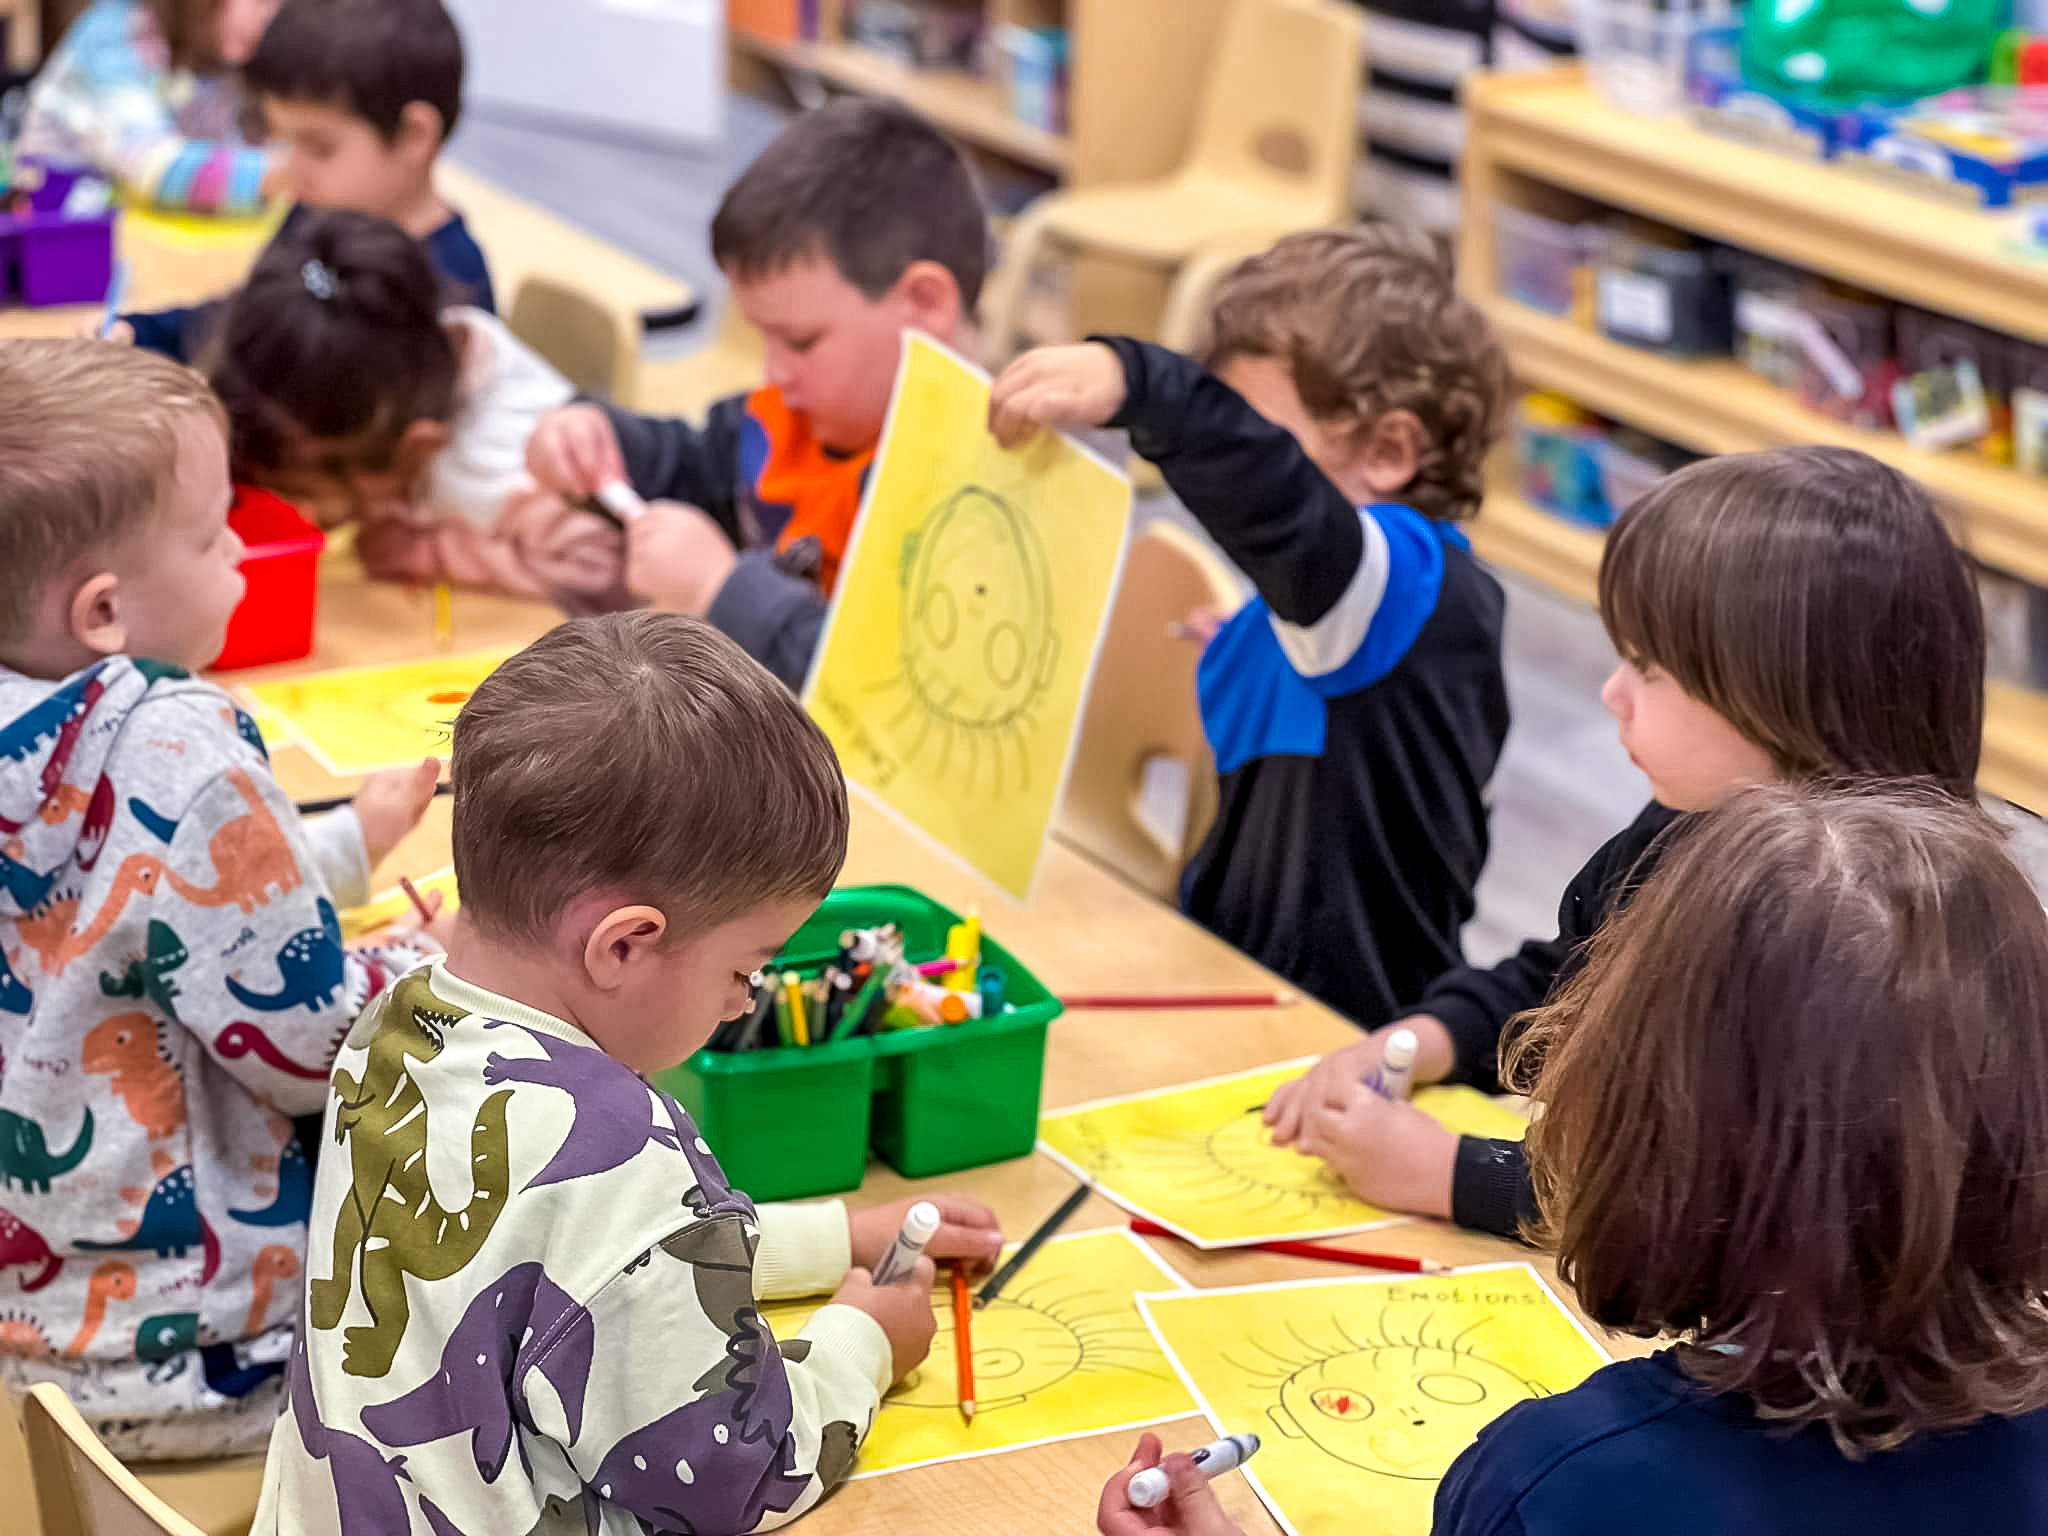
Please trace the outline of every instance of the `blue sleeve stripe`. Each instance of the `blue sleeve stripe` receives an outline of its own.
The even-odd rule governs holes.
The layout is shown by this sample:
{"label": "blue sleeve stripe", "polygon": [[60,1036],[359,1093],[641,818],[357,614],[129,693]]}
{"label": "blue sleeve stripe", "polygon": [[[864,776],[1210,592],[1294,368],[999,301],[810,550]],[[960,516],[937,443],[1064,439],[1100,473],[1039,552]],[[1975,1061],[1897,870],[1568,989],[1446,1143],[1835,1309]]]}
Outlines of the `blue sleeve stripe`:
{"label": "blue sleeve stripe", "polygon": [[1412,648],[1437,605],[1442,590],[1445,567],[1443,535],[1438,524],[1411,508],[1396,504],[1375,504],[1365,510],[1384,536],[1387,548],[1387,574],[1378,606],[1355,653],[1334,669],[1303,680],[1323,698],[1340,697],[1368,686],[1390,673]]}

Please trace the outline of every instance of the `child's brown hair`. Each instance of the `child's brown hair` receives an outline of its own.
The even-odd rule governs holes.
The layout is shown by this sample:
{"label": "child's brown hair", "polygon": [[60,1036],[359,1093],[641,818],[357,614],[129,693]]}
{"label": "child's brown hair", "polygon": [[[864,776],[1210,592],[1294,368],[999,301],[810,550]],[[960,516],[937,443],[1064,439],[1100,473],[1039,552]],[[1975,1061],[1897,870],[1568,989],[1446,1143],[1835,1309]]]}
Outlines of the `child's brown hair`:
{"label": "child's brown hair", "polygon": [[262,96],[331,106],[370,125],[387,143],[397,137],[404,108],[415,101],[431,106],[440,117],[443,143],[453,132],[461,116],[465,53],[457,26],[441,0],[285,0],[243,70],[246,86]]}
{"label": "child's brown hair", "polygon": [[236,477],[293,494],[305,478],[346,483],[353,474],[388,471],[407,427],[418,420],[449,421],[455,412],[458,378],[456,350],[440,318],[440,284],[422,247],[397,226],[366,213],[331,211],[309,214],[270,244],[235,299],[211,354],[210,374],[231,421],[231,443]]}
{"label": "child's brown hair", "polygon": [[146,0],[146,8],[155,21],[163,38],[171,67],[198,73],[212,72],[220,67],[216,23],[221,0]]}
{"label": "child's brown hair", "polygon": [[925,119],[898,103],[879,98],[843,98],[800,116],[733,182],[712,219],[712,255],[722,270],[745,279],[770,275],[798,261],[822,255],[871,302],[883,298],[916,260],[935,261],[953,275],[964,315],[973,315],[986,273],[990,246],[985,214],[973,177],[959,151]]}
{"label": "child's brown hair", "polygon": [[1316,420],[1361,432],[1393,410],[1410,411],[1423,427],[1416,474],[1400,498],[1433,519],[1456,520],[1476,513],[1484,493],[1484,458],[1503,431],[1510,380],[1505,355],[1482,312],[1458,293],[1448,258],[1432,236],[1392,223],[1296,233],[1238,265],[1223,279],[1212,302],[1203,359],[1213,372],[1239,357],[1265,357],[1287,364],[1303,404]]}
{"label": "child's brown hair", "polygon": [[1768,753],[1784,776],[1930,776],[1959,797],[1973,795],[1983,729],[1985,645],[1982,611],[1970,570],[1925,490],[1910,477],[1856,450],[1833,447],[1802,447],[1707,459],[1667,478],[1628,509],[1608,536],[1600,573],[1600,612],[1617,651],[1634,664],[1658,667]]}
{"label": "child's brown hair", "polygon": [[772,900],[823,897],[845,860],[848,822],[846,791],[832,746],[786,688],[717,629],[685,616],[638,611],[568,621],[501,665],[464,705],[453,726],[453,860],[466,915],[497,942],[550,943],[565,905],[586,892],[607,891],[663,910],[673,934],[686,935],[730,921]]}
{"label": "child's brown hair", "polygon": [[226,426],[220,404],[197,373],[154,353],[88,339],[0,341],[0,644],[13,644],[28,634],[36,602],[47,585],[146,527],[169,502],[176,475],[181,421],[195,410]]}
{"label": "child's brown hair", "polygon": [[1683,1334],[1685,1369],[1708,1390],[1747,1396],[1766,1419],[1824,1424],[1849,1456],[1895,1447],[1915,1435],[2048,1406],[2048,916],[1980,809],[1922,786],[1857,788],[1774,786],[1746,791],[1701,817],[1632,901],[1595,937],[1587,965],[1557,1000],[1534,1014],[1509,1069],[1544,1105],[1528,1140],[1545,1242],[1591,1318],[1632,1334]]}

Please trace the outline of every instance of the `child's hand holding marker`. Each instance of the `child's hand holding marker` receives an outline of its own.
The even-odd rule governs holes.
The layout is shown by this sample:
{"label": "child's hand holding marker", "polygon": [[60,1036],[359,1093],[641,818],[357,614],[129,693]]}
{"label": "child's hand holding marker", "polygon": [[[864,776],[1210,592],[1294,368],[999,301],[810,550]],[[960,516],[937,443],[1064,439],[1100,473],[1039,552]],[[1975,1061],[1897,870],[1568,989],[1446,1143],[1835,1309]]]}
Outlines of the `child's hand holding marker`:
{"label": "child's hand holding marker", "polygon": [[[1176,1453],[1162,1461],[1161,1444],[1156,1435],[1142,1434],[1132,1461],[1107,1482],[1098,1505],[1097,1526],[1103,1536],[1144,1536],[1153,1532],[1167,1532],[1174,1536],[1242,1536],[1242,1529],[1223,1509],[1210,1482],[1211,1473],[1190,1454]],[[1141,1505],[1134,1496],[1149,1498],[1160,1472],[1166,1481],[1163,1498]],[[1241,1464],[1242,1454],[1235,1460],[1211,1457],[1217,1470]],[[1244,1436],[1217,1445],[1248,1439],[1256,1450],[1256,1437]]]}
{"label": "child's hand holding marker", "polygon": [[1455,1066],[1455,1054],[1447,1029],[1431,1015],[1412,1015],[1368,1034],[1365,1038],[1326,1054],[1302,1077],[1276,1089],[1263,1113],[1276,1145],[1295,1144],[1310,1112],[1324,1103],[1340,1085],[1360,1082],[1378,1073],[1389,1038],[1399,1029],[1413,1034],[1417,1043],[1411,1081],[1417,1086],[1441,1081]]}
{"label": "child's hand holding marker", "polygon": [[1113,418],[1126,399],[1127,387],[1121,360],[1112,349],[1096,342],[1031,350],[1014,360],[996,380],[991,390],[989,428],[1004,449],[1019,448],[1041,429],[1074,429],[1101,426]]}
{"label": "child's hand holding marker", "polygon": [[934,1260],[961,1260],[971,1272],[986,1272],[1001,1252],[1003,1239],[1000,1224],[994,1212],[979,1202],[960,1195],[943,1193],[909,1198],[849,1212],[852,1264],[872,1271],[883,1262],[914,1206],[929,1202],[939,1213],[939,1225],[922,1250]]}
{"label": "child's hand holding marker", "polygon": [[616,433],[604,411],[593,404],[573,404],[544,415],[528,439],[526,453],[528,471],[540,486],[571,500],[601,495],[609,485],[629,483]]}
{"label": "child's hand holding marker", "polygon": [[1322,1158],[1334,1168],[1362,1200],[1392,1209],[1448,1219],[1459,1137],[1411,1103],[1389,1099],[1376,1087],[1352,1078],[1333,1083],[1322,1100],[1305,1113],[1294,1146],[1302,1155]]}
{"label": "child's hand holding marker", "polygon": [[937,1270],[929,1257],[920,1257],[904,1282],[877,1286],[866,1267],[850,1269],[833,1297],[832,1304],[851,1306],[870,1315],[883,1330],[891,1345],[893,1380],[900,1381],[927,1358],[937,1325],[931,1296]]}

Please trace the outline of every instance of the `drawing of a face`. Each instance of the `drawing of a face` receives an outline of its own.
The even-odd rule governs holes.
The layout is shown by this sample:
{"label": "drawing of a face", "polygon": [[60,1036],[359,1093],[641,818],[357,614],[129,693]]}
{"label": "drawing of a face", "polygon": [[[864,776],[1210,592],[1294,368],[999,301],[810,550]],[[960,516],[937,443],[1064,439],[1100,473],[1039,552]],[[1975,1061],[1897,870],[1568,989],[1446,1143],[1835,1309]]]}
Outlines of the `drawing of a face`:
{"label": "drawing of a face", "polygon": [[911,734],[904,756],[911,760],[932,746],[936,771],[946,773],[959,765],[972,786],[986,768],[995,791],[1028,783],[1027,733],[1036,726],[1031,711],[1051,681],[1059,656],[1059,638],[1054,628],[1050,568],[1037,533],[1013,507],[985,489],[970,486],[949,496],[903,544],[901,557],[900,672],[890,682],[907,696],[889,724],[892,730]]}
{"label": "drawing of a face", "polygon": [[[1055,1285],[1040,1285],[999,1297],[972,1319],[976,1400],[979,1413],[1017,1405],[1078,1373],[1109,1368],[1128,1370],[1136,1361],[1155,1359],[1147,1330],[1129,1303],[1104,1292],[1055,1293]],[[954,1331],[943,1314],[928,1358],[889,1395],[888,1404],[957,1412]]]}
{"label": "drawing of a face", "polygon": [[1357,1208],[1358,1202],[1327,1163],[1274,1145],[1259,1113],[1235,1113],[1216,1130],[1200,1138],[1137,1140],[1122,1154],[1132,1168],[1171,1176],[1182,1186],[1272,1217],[1276,1225],[1337,1213],[1335,1207]]}
{"label": "drawing of a face", "polygon": [[1362,1469],[1401,1478],[1433,1481],[1442,1477],[1457,1454],[1491,1421],[1513,1404],[1536,1395],[1527,1383],[1501,1367],[1469,1353],[1424,1345],[1377,1345],[1348,1351],[1307,1365],[1283,1382],[1278,1403],[1268,1410],[1270,1419],[1283,1434],[1309,1440],[1328,1455]]}

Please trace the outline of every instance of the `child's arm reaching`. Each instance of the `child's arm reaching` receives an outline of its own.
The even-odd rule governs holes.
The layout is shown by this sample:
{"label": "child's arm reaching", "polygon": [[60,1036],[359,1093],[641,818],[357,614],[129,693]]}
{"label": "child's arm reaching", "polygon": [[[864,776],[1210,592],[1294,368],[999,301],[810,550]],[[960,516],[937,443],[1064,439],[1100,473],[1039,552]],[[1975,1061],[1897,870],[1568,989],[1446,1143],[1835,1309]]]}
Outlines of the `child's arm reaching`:
{"label": "child's arm reaching", "polygon": [[595,496],[608,485],[624,481],[645,501],[677,501],[703,509],[736,544],[741,541],[734,500],[742,402],[737,399],[715,403],[702,430],[681,419],[645,416],[614,406],[582,400],[544,415],[529,439],[526,452],[528,471],[540,486],[572,501]]}

